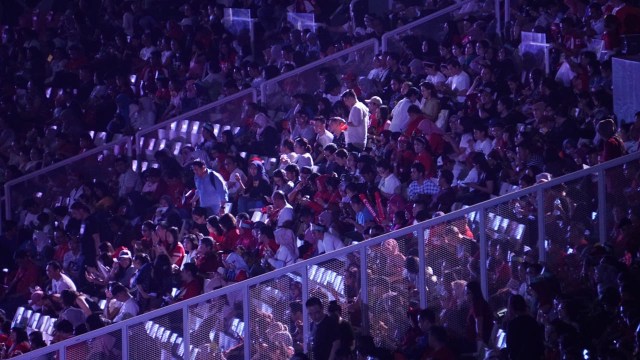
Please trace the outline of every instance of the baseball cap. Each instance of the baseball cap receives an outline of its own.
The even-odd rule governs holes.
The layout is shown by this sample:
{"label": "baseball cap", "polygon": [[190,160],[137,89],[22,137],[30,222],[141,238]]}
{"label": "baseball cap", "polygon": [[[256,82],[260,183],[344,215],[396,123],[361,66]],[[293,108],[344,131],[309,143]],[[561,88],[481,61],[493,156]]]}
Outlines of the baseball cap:
{"label": "baseball cap", "polygon": [[383,105],[382,104],[382,101],[380,97],[376,96],[374,96],[367,100],[365,100],[365,103],[373,103],[379,106]]}

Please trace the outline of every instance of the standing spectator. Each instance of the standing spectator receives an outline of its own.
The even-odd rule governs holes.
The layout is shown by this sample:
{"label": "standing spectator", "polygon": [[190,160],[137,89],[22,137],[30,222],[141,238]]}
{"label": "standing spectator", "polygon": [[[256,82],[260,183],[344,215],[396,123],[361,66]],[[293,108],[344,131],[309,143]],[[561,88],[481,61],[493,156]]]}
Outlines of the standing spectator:
{"label": "standing spectator", "polygon": [[311,331],[313,335],[312,340],[312,348],[313,358],[317,360],[325,360],[332,359],[340,345],[339,330],[339,325],[336,318],[328,316],[324,311],[322,301],[316,297],[310,297],[306,303],[307,311],[312,322],[311,327]]}
{"label": "standing spectator", "polygon": [[365,104],[359,102],[353,90],[346,90],[341,96],[342,100],[349,110],[349,116],[347,122],[347,129],[345,132],[345,142],[349,151],[360,151],[364,149],[366,145],[367,135],[367,130],[369,123],[369,111]]}
{"label": "standing spectator", "polygon": [[315,145],[320,144],[324,148],[330,143],[332,143],[334,136],[330,131],[326,129],[326,120],[323,116],[318,116],[314,118],[313,123],[314,130],[316,135],[315,140]]}
{"label": "standing spectator", "polygon": [[509,359],[514,360],[541,360],[544,348],[544,338],[541,326],[527,311],[525,299],[520,295],[513,295],[509,298],[508,307],[509,315],[510,319],[507,324],[506,343]]}
{"label": "standing spectator", "polygon": [[466,336],[467,340],[477,345],[478,352],[487,347],[490,337],[493,324],[493,314],[487,301],[484,299],[479,282],[473,281],[466,284],[466,295],[469,306],[469,313],[467,317],[466,330]]}
{"label": "standing spectator", "polygon": [[411,86],[404,95],[404,98],[398,102],[392,111],[392,118],[389,130],[393,132],[404,132],[410,124],[410,120],[409,115],[407,111],[411,105],[416,105],[419,110],[420,102],[417,100],[420,94],[417,88]]}
{"label": "standing spectator", "polygon": [[192,162],[191,166],[195,176],[194,177],[197,193],[193,200],[194,203],[199,200],[200,206],[207,209],[207,215],[215,215],[219,214],[222,207],[228,199],[228,193],[227,184],[220,174],[210,169],[208,169],[204,161],[198,159]]}
{"label": "standing spectator", "polygon": [[101,242],[99,226],[98,221],[87,205],[79,201],[75,201],[70,208],[72,218],[80,222],[79,237],[80,237],[81,249],[84,259],[83,265],[97,267],[97,256],[99,253],[99,246]]}

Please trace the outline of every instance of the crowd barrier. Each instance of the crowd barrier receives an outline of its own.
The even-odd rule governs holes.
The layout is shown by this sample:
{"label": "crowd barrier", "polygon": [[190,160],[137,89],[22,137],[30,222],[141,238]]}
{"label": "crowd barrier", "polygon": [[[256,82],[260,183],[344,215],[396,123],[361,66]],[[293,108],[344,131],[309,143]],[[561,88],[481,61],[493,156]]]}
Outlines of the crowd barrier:
{"label": "crowd barrier", "polygon": [[[436,304],[447,296],[457,296],[454,283],[466,280],[465,269],[445,267],[449,256],[439,251],[437,245],[443,237],[450,236],[447,229],[452,225],[462,229],[468,227],[474,234],[479,251],[479,264],[488,264],[490,241],[497,239],[516,248],[527,246],[538,249],[543,264],[548,256],[548,239],[563,235],[546,230],[551,222],[559,222],[556,212],[559,198],[567,195],[578,205],[584,200],[587,214],[597,213],[592,219],[591,232],[601,243],[605,241],[614,200],[607,197],[607,184],[626,163],[638,161],[640,156],[638,152],[527,188],[509,193],[463,209],[325,254],[177,303],[29,353],[16,359],[44,359],[54,355],[59,359],[83,359],[90,355],[113,359],[155,359],[159,358],[212,359],[224,352],[238,352],[246,359],[260,359],[279,351],[277,347],[269,346],[271,332],[266,329],[276,322],[293,327],[289,303],[296,300],[304,303],[310,296],[318,296],[326,302],[334,299],[343,307],[343,315],[362,333],[372,335],[379,346],[393,344],[407,327],[406,313],[409,304],[422,307]],[[479,279],[485,298],[493,295],[492,280],[486,266],[478,266],[478,273],[471,276]],[[305,350],[309,349],[311,338],[307,311],[304,306],[299,339]],[[417,256],[418,268],[413,272],[404,272],[404,256]],[[451,319],[450,328],[464,326],[463,320]],[[526,203],[535,204],[528,213],[523,207]],[[567,231],[565,226],[553,231]],[[110,346],[106,355],[105,344]]]}
{"label": "crowd barrier", "polygon": [[60,205],[69,205],[69,199],[71,191],[81,185],[80,181],[95,180],[99,179],[103,181],[111,178],[114,173],[113,162],[118,155],[132,155],[134,150],[131,137],[124,136],[107,144],[102,145],[34,172],[6,182],[4,186],[5,197],[4,202],[6,219],[11,220],[15,217],[24,200],[35,196],[41,205],[46,207]]}

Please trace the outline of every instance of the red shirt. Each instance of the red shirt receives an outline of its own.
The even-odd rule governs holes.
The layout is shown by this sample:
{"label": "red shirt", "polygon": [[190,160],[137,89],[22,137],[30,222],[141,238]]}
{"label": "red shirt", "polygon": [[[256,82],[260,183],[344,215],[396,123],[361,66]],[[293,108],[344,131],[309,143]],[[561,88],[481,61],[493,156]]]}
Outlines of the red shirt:
{"label": "red shirt", "polygon": [[436,177],[435,176],[436,171],[436,166],[434,166],[433,162],[433,158],[431,154],[430,154],[425,151],[424,151],[416,155],[415,160],[421,163],[422,163],[425,168],[425,174],[426,172],[428,178]]}
{"label": "red shirt", "polygon": [[67,243],[66,244],[62,244],[55,247],[54,256],[53,254],[53,259],[59,262],[59,263],[63,263],[63,261],[65,253],[69,251],[69,247]]}
{"label": "red shirt", "polygon": [[202,256],[196,258],[196,265],[200,273],[205,273],[216,272],[219,266],[217,255],[213,253],[209,253]]}
{"label": "red shirt", "polygon": [[184,285],[181,291],[181,295],[179,296],[179,300],[185,300],[199,295],[203,293],[203,282],[200,278],[196,278]]}
{"label": "red shirt", "polygon": [[38,284],[38,282],[40,275],[40,269],[31,259],[26,260],[24,265],[19,267],[17,270],[15,277],[18,280],[15,287],[15,292],[17,295],[21,295],[25,297],[25,298],[29,298],[31,293],[30,291],[30,287],[33,287]]}
{"label": "red shirt", "polygon": [[170,257],[172,261],[176,259],[174,264],[178,266],[179,267],[181,266],[185,256],[185,251],[183,245],[179,242],[178,242],[172,253],[169,254]]}
{"label": "red shirt", "polygon": [[242,245],[245,249],[250,250],[256,248],[257,244],[257,240],[250,231],[246,231],[245,233],[239,235],[239,236],[236,243],[236,248],[238,245]]}
{"label": "red shirt", "polygon": [[218,249],[225,252],[229,252],[234,251],[237,243],[240,236],[238,228],[233,229],[228,231],[222,236],[221,242],[218,243]]}

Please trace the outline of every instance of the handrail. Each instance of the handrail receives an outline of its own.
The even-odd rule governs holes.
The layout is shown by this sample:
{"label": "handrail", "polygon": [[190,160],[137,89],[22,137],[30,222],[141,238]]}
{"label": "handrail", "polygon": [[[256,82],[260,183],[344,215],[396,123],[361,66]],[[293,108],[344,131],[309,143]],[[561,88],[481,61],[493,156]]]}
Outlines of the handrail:
{"label": "handrail", "polygon": [[266,104],[267,89],[270,85],[278,83],[281,80],[295,76],[306,71],[317,67],[321,65],[350,54],[353,52],[366,48],[373,45],[375,54],[377,53],[379,48],[378,40],[374,39],[370,39],[363,42],[318,60],[280,75],[262,83],[260,87],[260,95],[262,103]]}
{"label": "handrail", "polygon": [[[379,244],[388,239],[398,238],[460,218],[467,214],[493,207],[524,196],[536,193],[541,194],[544,190],[566,182],[579,179],[594,174],[603,174],[604,171],[631,161],[640,160],[640,151],[581,170],[523,189],[474,205],[394,231],[385,234],[356,244],[275,270],[265,274],[247,279],[175,304],[170,305],[103,328],[95,331],[89,332],[29,353],[15,359],[25,359],[45,355],[71,345],[80,343],[114,331],[123,331],[131,326],[141,324],[151,319],[177,311],[187,309],[193,305],[238,291],[248,291],[251,287],[288,274],[294,272],[305,274],[308,266],[315,265],[366,249]],[[246,323],[245,330],[250,332],[250,326]],[[425,263],[422,255],[420,262]],[[190,350],[185,349],[185,353]]]}
{"label": "handrail", "polygon": [[12,215],[11,204],[10,187],[16,184],[20,183],[47,173],[51,171],[70,164],[77,161],[113,148],[118,145],[127,144],[129,150],[131,150],[132,141],[131,137],[125,137],[100,146],[50,165],[46,167],[9,181],[4,184],[5,196],[5,211],[7,220],[12,220]]}
{"label": "handrail", "polygon": [[388,32],[383,35],[381,39],[381,45],[382,51],[388,51],[388,42],[390,38],[394,37],[398,34],[405,32],[411,29],[428,22],[436,18],[451,12],[465,5],[472,1],[470,0],[466,1],[463,1],[445,8],[437,11],[424,17],[402,26],[398,28]]}
{"label": "handrail", "polygon": [[247,89],[202,106],[198,108],[174,117],[152,126],[140,130],[135,134],[136,144],[136,148],[139,154],[142,149],[139,148],[140,145],[139,140],[141,136],[151,132],[165,127],[178,120],[187,118],[191,116],[197,115],[205,111],[227,103],[234,100],[245,96],[251,94],[254,102],[257,100],[257,93],[255,89]]}

